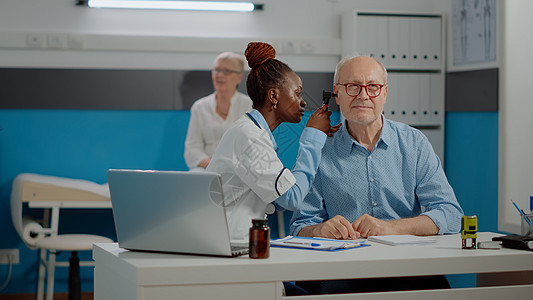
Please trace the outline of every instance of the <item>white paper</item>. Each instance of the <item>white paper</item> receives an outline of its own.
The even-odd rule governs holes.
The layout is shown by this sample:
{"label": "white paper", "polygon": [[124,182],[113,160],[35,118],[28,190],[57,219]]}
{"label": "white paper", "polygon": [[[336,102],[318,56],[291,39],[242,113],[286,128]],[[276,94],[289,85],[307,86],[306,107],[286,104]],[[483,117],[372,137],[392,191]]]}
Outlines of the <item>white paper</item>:
{"label": "white paper", "polygon": [[403,245],[424,244],[433,243],[437,240],[427,237],[411,235],[384,235],[382,236],[372,236],[367,239],[370,241],[377,242],[389,245]]}

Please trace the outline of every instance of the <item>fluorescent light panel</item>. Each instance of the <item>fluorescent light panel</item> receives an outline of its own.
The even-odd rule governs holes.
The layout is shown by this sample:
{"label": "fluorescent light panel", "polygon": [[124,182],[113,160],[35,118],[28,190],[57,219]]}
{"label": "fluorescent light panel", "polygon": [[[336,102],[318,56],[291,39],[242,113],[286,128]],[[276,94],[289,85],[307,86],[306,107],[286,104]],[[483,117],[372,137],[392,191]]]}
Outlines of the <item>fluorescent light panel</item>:
{"label": "fluorescent light panel", "polygon": [[151,9],[164,9],[187,10],[233,11],[250,12],[254,10],[254,4],[250,2],[228,2],[206,1],[139,1],[131,0],[133,1],[107,0],[88,0],[88,7],[101,8],[128,8]]}

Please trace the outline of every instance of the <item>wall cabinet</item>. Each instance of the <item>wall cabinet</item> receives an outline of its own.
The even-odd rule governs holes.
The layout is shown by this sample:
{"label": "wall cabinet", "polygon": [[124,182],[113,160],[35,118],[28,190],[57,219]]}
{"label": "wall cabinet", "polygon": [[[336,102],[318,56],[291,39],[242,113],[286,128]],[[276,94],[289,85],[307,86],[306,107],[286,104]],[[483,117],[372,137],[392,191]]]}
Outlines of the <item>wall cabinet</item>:
{"label": "wall cabinet", "polygon": [[389,119],[406,123],[421,130],[428,137],[441,161],[444,162],[444,84],[445,72],[444,65],[445,49],[444,45],[445,27],[443,14],[415,13],[395,13],[360,11],[356,10],[343,14],[342,19],[342,56],[352,56],[356,54],[367,55],[381,61],[388,70],[388,95],[384,110],[384,116]]}

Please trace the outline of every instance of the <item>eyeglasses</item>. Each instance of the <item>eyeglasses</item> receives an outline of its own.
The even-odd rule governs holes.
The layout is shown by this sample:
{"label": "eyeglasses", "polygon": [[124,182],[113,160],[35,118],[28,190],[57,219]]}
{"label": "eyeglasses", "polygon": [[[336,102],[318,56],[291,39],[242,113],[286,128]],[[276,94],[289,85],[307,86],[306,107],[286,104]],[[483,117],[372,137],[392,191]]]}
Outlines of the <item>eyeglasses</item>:
{"label": "eyeglasses", "polygon": [[335,85],[341,85],[345,87],[345,91],[349,96],[354,97],[358,96],[364,88],[369,97],[377,97],[380,95],[382,88],[385,85],[381,84],[372,84],[364,85],[353,83],[338,83]]}
{"label": "eyeglasses", "polygon": [[225,68],[217,68],[213,69],[214,74],[215,73],[219,73],[221,72],[225,75],[229,75],[233,73],[234,73],[238,74],[242,72],[238,71],[232,70]]}

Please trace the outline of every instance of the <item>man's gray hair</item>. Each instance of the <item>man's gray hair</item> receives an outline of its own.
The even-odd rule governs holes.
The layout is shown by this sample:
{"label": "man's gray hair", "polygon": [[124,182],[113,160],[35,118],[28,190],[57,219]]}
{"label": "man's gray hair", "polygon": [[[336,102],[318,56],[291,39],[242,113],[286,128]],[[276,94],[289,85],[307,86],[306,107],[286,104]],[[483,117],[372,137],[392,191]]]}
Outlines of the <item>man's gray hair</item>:
{"label": "man's gray hair", "polygon": [[[342,67],[348,62],[358,57],[363,56],[369,57],[370,56],[356,54],[352,56],[344,57],[336,66],[334,76],[334,80],[333,84],[341,83],[337,80],[339,80],[339,72]],[[383,63],[373,58],[371,58],[379,64],[383,71],[384,75],[384,84],[387,85],[388,81],[388,74],[387,70],[383,64]]]}

